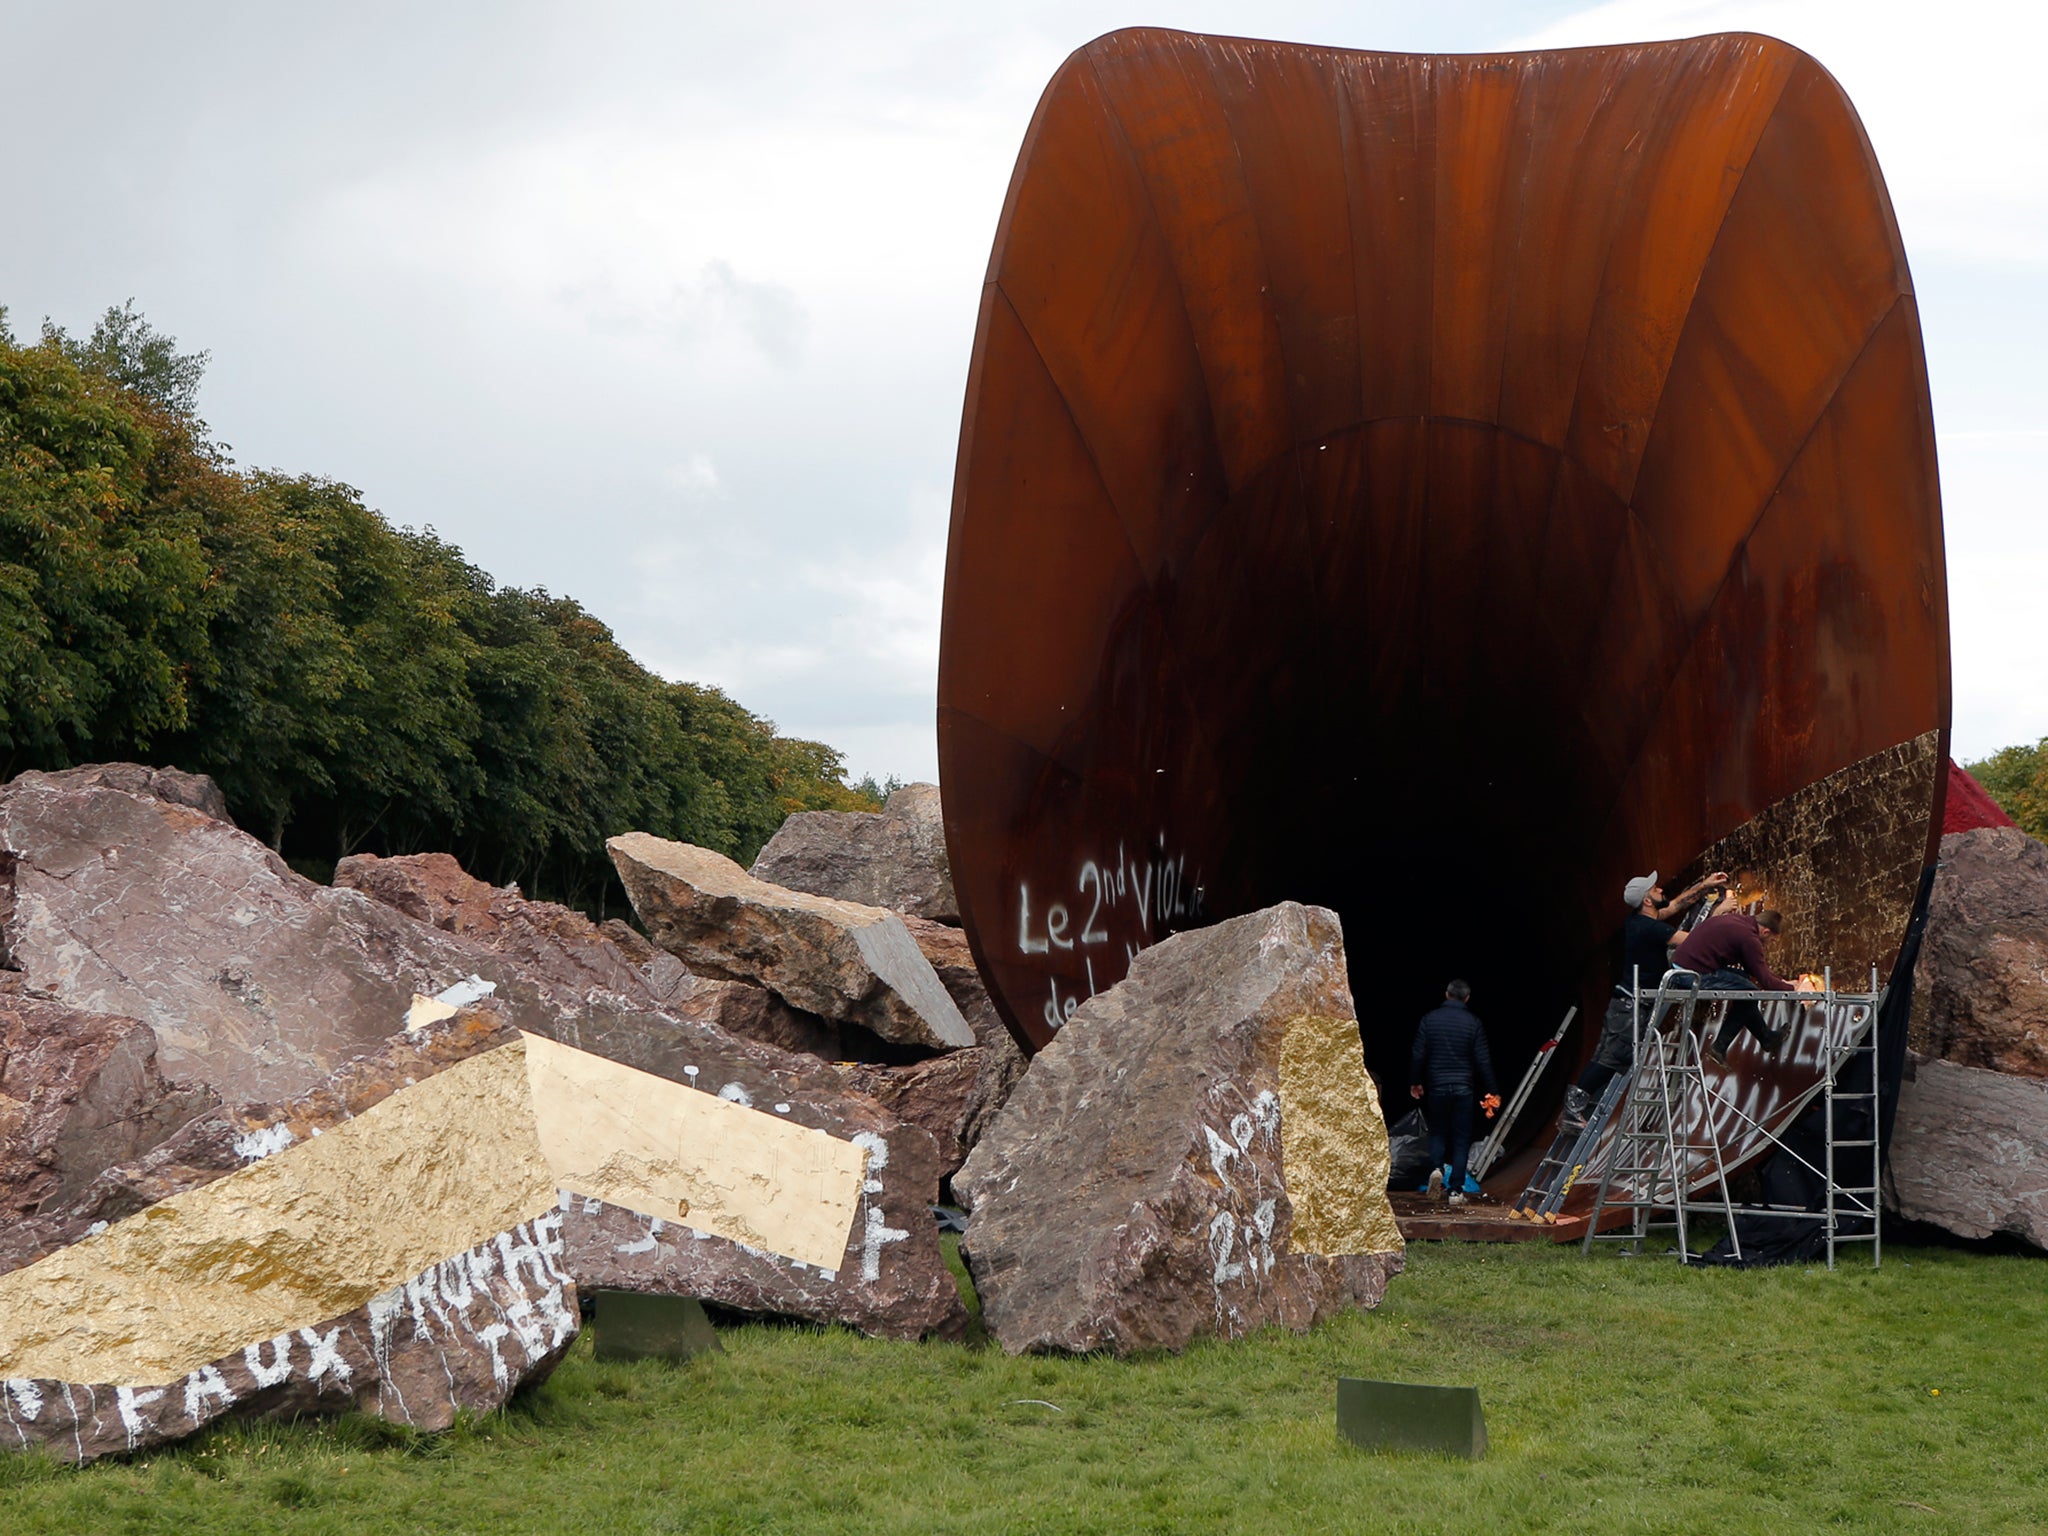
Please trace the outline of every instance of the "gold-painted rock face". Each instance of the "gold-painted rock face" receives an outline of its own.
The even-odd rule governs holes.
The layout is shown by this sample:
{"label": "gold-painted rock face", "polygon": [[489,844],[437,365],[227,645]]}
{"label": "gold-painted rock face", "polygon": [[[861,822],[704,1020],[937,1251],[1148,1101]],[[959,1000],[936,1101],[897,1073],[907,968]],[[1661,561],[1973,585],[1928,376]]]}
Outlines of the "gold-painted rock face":
{"label": "gold-painted rock face", "polygon": [[458,1063],[375,1104],[359,1115],[207,1184],[174,1196],[0,1279],[0,1377],[155,1384],[203,1366],[243,1346],[335,1317],[554,1206],[562,1189],[671,1219],[687,1204],[690,1226],[819,1265],[840,1262],[861,1196],[867,1153],[852,1143],[553,1042],[530,1036]]}
{"label": "gold-painted rock face", "polygon": [[562,1188],[662,1219],[686,1217],[692,1227],[824,1269],[841,1264],[869,1153],[845,1140],[535,1035],[524,1041],[534,1114],[543,1150]]}
{"label": "gold-painted rock face", "polygon": [[243,1346],[350,1311],[380,1292],[547,1209],[557,1199],[555,1174],[541,1152],[528,1102],[524,1049],[515,1043],[451,1067],[309,1141],[285,1149],[210,1184],[170,1198],[0,1280],[0,1375],[86,1382],[162,1382]]}
{"label": "gold-painted rock face", "polygon": [[1398,1251],[1404,1247],[1386,1193],[1389,1175],[1388,1136],[1376,1089],[1364,1066],[1356,1018],[1303,1015],[1285,1029],[1279,1070],[1280,1120],[1286,1189],[1293,1206],[1293,1240],[1296,1250],[1328,1256]]}

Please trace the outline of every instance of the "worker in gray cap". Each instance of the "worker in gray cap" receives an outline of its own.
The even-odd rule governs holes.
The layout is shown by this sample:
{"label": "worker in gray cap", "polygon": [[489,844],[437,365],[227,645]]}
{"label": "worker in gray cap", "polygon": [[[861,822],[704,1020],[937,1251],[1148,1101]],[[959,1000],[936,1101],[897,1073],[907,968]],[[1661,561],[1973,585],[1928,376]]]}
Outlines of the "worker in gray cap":
{"label": "worker in gray cap", "polygon": [[1622,968],[1605,1013],[1602,1032],[1591,1061],[1566,1093],[1565,1118],[1567,1126],[1583,1123],[1611,1078],[1633,1066],[1634,1044],[1632,988],[1656,985],[1669,967],[1668,948],[1683,937],[1672,920],[1705,891],[1727,885],[1731,876],[1722,871],[1712,872],[1667,901],[1656,870],[1628,881],[1622,895],[1630,914],[1624,923]]}

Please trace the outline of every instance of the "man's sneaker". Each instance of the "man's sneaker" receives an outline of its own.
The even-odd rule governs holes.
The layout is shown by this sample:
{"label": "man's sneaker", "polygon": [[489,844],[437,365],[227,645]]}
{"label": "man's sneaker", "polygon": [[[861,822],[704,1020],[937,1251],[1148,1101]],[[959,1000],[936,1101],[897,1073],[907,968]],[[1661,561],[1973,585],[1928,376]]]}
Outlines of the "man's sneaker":
{"label": "man's sneaker", "polygon": [[1564,1101],[1563,1124],[1566,1130],[1583,1130],[1594,1104],[1593,1096],[1585,1089],[1575,1084],[1567,1087]]}
{"label": "man's sneaker", "polygon": [[1705,1054],[1708,1060],[1720,1067],[1725,1069],[1728,1065],[1727,1057],[1716,1041],[1706,1045]]}
{"label": "man's sneaker", "polygon": [[1442,1169],[1436,1168],[1431,1171],[1426,1190],[1428,1197],[1433,1200],[1442,1200],[1445,1196],[1445,1179]]}
{"label": "man's sneaker", "polygon": [[1461,1193],[1467,1196],[1475,1196],[1481,1193],[1481,1187],[1478,1180],[1468,1172],[1463,1182]]}
{"label": "man's sneaker", "polygon": [[1467,1202],[1467,1197],[1461,1193],[1452,1193],[1448,1198],[1448,1204],[1452,1206],[1464,1206]]}
{"label": "man's sneaker", "polygon": [[1766,1046],[1767,1055],[1777,1057],[1783,1050],[1792,1033],[1792,1026],[1788,1024],[1779,1028],[1773,1033]]}

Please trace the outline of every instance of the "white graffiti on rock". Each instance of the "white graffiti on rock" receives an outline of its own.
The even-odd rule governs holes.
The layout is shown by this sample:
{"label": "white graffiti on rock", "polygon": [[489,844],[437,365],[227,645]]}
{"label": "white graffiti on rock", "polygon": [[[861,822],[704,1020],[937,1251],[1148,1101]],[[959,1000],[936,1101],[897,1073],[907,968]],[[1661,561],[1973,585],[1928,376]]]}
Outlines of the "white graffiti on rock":
{"label": "white graffiti on rock", "polygon": [[281,1407],[361,1410],[435,1429],[446,1425],[458,1410],[494,1407],[528,1371],[543,1366],[575,1337],[579,1324],[573,1284],[564,1268],[560,1213],[552,1210],[382,1292],[355,1314],[259,1340],[174,1382],[113,1386],[13,1378],[0,1391],[0,1426],[19,1449],[41,1449],[74,1462],[144,1449],[184,1437],[220,1417]]}

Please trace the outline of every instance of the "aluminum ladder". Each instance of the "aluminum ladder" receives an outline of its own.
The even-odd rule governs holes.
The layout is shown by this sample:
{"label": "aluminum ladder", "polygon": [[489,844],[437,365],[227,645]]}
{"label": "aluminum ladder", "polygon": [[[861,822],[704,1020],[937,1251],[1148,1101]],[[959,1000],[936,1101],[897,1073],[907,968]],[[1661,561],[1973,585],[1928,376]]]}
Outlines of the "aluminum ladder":
{"label": "aluminum ladder", "polygon": [[[1669,972],[1656,991],[1647,1024],[1641,1015],[1642,993],[1636,992],[1636,1053],[1623,1115],[1602,1173],[1582,1248],[1587,1253],[1596,1239],[1627,1242],[1638,1253],[1653,1226],[1675,1226],[1681,1264],[1693,1259],[1687,1214],[1704,1209],[1723,1215],[1738,1261],[1740,1254],[1733,1201],[1721,1145],[1712,1125],[1713,1100],[1704,1072],[1701,1035],[1693,1027],[1702,1000],[1698,985],[1672,987]],[[1632,1218],[1626,1231],[1602,1235],[1600,1228],[1607,1208],[1628,1208]],[[1719,1186],[1719,1202],[1697,1202],[1692,1194],[1699,1183]],[[1712,1026],[1711,995],[1704,1024]],[[1671,1213],[1669,1222],[1655,1219],[1665,1209]]]}
{"label": "aluminum ladder", "polygon": [[1508,1135],[1577,1013],[1577,1006],[1573,1005],[1567,1011],[1558,1029],[1542,1045],[1493,1129],[1471,1154],[1468,1165],[1472,1177],[1483,1180],[1500,1155]]}
{"label": "aluminum ladder", "polygon": [[1565,1199],[1584,1172],[1630,1082],[1630,1074],[1618,1074],[1610,1080],[1583,1126],[1576,1129],[1561,1127],[1510,1212],[1510,1219],[1554,1223]]}

